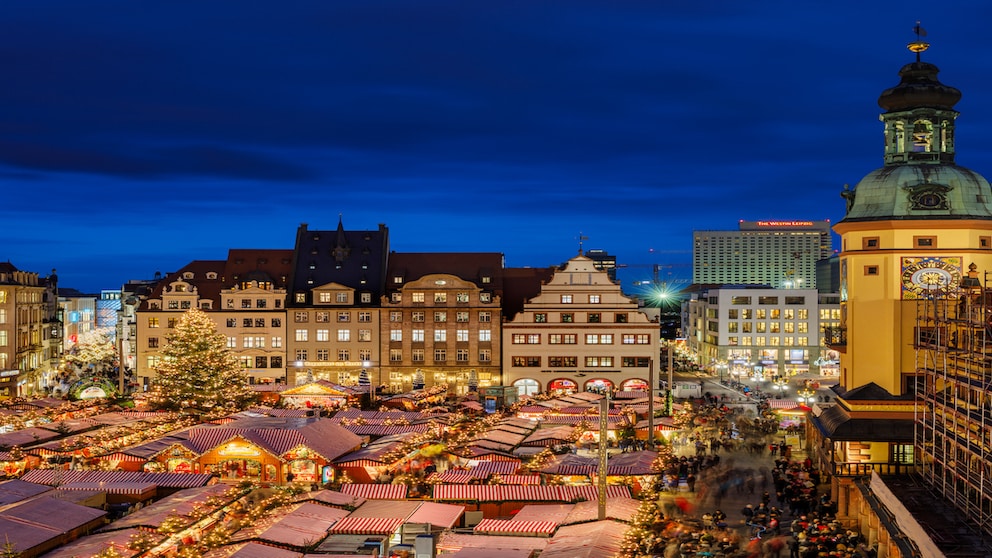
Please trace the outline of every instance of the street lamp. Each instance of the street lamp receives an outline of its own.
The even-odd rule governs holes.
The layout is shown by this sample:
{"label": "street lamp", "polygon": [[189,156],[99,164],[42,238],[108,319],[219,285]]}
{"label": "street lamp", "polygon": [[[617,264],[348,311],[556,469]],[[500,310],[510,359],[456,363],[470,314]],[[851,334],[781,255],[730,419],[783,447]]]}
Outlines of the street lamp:
{"label": "street lamp", "polygon": [[717,361],[716,366],[719,376],[720,383],[723,384],[724,380],[724,372],[728,369],[728,364],[726,360]]}
{"label": "street lamp", "polygon": [[814,390],[808,387],[804,387],[798,391],[798,400],[803,404],[808,404],[807,406],[811,405],[816,399]]}

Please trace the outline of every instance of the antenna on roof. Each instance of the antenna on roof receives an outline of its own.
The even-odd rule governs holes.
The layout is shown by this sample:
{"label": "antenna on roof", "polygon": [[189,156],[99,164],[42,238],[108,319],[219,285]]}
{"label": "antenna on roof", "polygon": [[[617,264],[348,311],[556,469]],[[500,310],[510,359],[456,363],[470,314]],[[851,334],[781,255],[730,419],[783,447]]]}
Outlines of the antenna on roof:
{"label": "antenna on roof", "polygon": [[580,230],[580,232],[578,238],[579,243],[578,254],[579,256],[583,255],[583,241],[587,240],[590,238],[588,236],[584,236]]}

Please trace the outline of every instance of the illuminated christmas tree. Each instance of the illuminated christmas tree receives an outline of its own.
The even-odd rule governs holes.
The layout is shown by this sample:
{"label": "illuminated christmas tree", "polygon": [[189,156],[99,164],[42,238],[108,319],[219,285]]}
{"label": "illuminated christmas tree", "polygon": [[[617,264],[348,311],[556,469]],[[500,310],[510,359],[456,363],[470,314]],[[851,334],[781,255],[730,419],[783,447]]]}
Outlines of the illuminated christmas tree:
{"label": "illuminated christmas tree", "polygon": [[205,313],[197,309],[192,309],[183,314],[172,333],[166,337],[166,344],[162,352],[162,361],[156,368],[157,374],[156,387],[151,399],[152,408],[195,413],[218,413],[242,410],[255,401],[255,395],[249,386],[246,372],[226,346],[226,338]]}

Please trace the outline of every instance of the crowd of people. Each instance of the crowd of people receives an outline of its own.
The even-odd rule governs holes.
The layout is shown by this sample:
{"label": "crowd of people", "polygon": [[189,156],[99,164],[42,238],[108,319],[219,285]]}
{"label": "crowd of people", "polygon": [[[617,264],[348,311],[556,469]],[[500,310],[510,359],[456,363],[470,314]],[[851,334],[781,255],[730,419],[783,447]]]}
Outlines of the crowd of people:
{"label": "crowd of people", "polygon": [[696,427],[675,441],[675,454],[655,488],[658,494],[658,514],[638,550],[644,556],[663,558],[874,558],[877,552],[860,533],[838,521],[836,505],[823,485],[821,475],[809,458],[793,455],[792,448],[781,440],[783,432],[769,429],[767,421],[774,415],[766,411],[758,418],[743,408],[730,408],[719,402],[710,401],[697,409]]}

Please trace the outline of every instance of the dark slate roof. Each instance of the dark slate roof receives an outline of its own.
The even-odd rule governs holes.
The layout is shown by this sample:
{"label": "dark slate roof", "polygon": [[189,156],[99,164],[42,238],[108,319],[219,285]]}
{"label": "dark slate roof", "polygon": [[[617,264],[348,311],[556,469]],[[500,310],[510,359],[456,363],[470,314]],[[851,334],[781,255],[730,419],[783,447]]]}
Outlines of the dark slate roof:
{"label": "dark slate roof", "polygon": [[869,383],[837,394],[847,401],[902,401],[911,400],[915,397],[911,393],[897,396],[893,395],[883,388],[874,382]]}
{"label": "dark slate roof", "polygon": [[[313,302],[308,291],[330,283],[337,283],[361,292],[371,292],[371,301],[364,306],[378,306],[384,289],[388,252],[388,228],[382,223],[377,230],[353,231],[345,230],[340,218],[337,229],[328,231],[309,230],[306,224],[301,224],[298,230],[294,254],[293,272],[287,306],[308,306]],[[307,303],[295,303],[298,292],[308,292]],[[355,305],[363,305],[357,297]]]}
{"label": "dark slate roof", "polygon": [[261,282],[269,281],[277,288],[287,289],[292,270],[293,250],[287,249],[231,249],[222,275],[227,288],[245,281],[257,280]]}
{"label": "dark slate roof", "polygon": [[[174,281],[183,280],[196,287],[200,298],[214,300],[214,308],[220,308],[220,292],[224,287],[223,275],[226,262],[222,260],[195,260],[176,271],[169,274],[155,285],[149,298],[161,299],[164,290]],[[144,299],[139,306],[140,310],[148,310],[148,299]],[[207,279],[207,273],[212,272],[217,274],[216,279]],[[182,279],[186,272],[193,273],[193,279]]]}
{"label": "dark slate roof", "polygon": [[810,416],[810,419],[823,436],[834,441],[848,441],[912,443],[914,439],[914,422],[913,418],[899,419],[894,419],[890,417],[866,418],[853,418],[843,406],[839,404],[826,409],[818,416]]}
{"label": "dark slate roof", "polygon": [[[402,253],[392,252],[389,257],[387,279],[387,289],[396,290],[404,284],[431,274],[448,274],[456,276],[463,280],[472,282],[484,290],[490,291],[502,297],[503,287],[503,254],[492,252],[447,252],[425,253]],[[394,283],[392,277],[402,276],[403,280],[401,284]],[[482,277],[490,277],[490,283],[482,283]]]}

